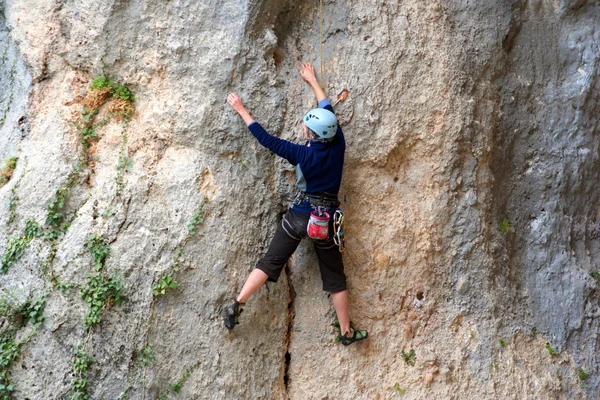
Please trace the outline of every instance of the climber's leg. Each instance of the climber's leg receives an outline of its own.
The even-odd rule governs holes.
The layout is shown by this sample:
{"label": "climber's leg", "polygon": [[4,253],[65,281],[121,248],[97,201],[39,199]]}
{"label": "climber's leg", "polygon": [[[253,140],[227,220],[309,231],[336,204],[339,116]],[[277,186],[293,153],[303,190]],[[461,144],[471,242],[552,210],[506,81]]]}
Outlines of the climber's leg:
{"label": "climber's leg", "polygon": [[256,267],[249,275],[234,303],[226,308],[222,314],[228,329],[233,329],[243,308],[244,303],[267,281],[276,282],[278,279],[285,265],[298,246],[300,242],[306,235],[306,226],[309,215],[289,209],[286,213],[277,228],[274,236],[267,252],[264,257],[259,260]]}
{"label": "climber's leg", "polygon": [[335,293],[331,293],[331,297],[332,301],[340,326],[340,333],[350,332],[349,302],[348,297],[348,292],[349,291],[345,290],[340,292]]}
{"label": "climber's leg", "polygon": [[[323,290],[331,293],[332,302],[340,325],[341,343],[347,345],[367,338],[368,334],[366,330],[356,330],[351,327],[349,313],[349,304],[347,287],[342,255],[331,237],[326,240],[314,240],[314,246],[317,254],[323,285]],[[334,230],[330,225],[330,233]]]}
{"label": "climber's leg", "polygon": [[243,286],[236,300],[240,303],[245,303],[251,295],[255,293],[267,280],[269,277],[266,273],[261,270],[256,268],[251,272]]}

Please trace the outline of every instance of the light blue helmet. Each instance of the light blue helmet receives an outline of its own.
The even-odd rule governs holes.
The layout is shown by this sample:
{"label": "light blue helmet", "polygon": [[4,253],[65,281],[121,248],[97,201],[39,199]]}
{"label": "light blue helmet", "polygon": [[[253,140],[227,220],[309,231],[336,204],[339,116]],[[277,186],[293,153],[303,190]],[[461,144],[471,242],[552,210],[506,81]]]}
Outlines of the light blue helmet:
{"label": "light blue helmet", "polygon": [[309,111],[304,117],[303,121],[305,125],[317,134],[320,138],[327,139],[334,137],[337,131],[338,123],[335,114],[323,108],[317,108]]}

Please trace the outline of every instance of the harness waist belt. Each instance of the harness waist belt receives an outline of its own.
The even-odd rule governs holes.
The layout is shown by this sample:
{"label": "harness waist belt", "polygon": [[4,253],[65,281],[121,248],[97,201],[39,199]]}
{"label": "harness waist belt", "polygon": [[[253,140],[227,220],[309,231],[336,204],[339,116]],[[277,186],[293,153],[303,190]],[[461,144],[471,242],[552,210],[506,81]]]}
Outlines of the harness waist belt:
{"label": "harness waist belt", "polygon": [[305,201],[309,202],[313,207],[324,207],[328,208],[335,207],[339,207],[340,203],[337,197],[337,195],[333,195],[325,192],[315,193],[307,193],[299,190],[293,202],[294,205],[299,205]]}

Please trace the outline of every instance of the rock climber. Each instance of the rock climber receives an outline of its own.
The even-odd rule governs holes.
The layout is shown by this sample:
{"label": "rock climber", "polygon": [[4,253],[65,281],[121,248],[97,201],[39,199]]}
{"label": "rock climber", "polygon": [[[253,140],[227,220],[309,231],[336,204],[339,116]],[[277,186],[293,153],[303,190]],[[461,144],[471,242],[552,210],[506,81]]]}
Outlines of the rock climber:
{"label": "rock climber", "polygon": [[[340,205],[337,196],[341,183],[345,149],[345,142],[342,130],[337,121],[333,108],[319,84],[312,64],[303,62],[300,75],[312,87],[320,108],[310,110],[303,118],[303,136],[310,141],[305,145],[296,144],[270,135],[248,112],[237,94],[228,94],[227,101],[246,123],[248,128],[261,145],[295,165],[296,171],[298,194],[278,226],[267,252],[257,263],[256,267],[249,275],[237,297],[222,313],[226,327],[230,330],[239,322],[239,317],[247,300],[267,281],[276,282],[289,259],[305,236],[318,237],[312,239],[317,254],[324,291],[330,292],[340,327],[340,341],[344,346],[367,338],[368,334],[366,330],[355,329],[350,326],[348,293],[341,254],[332,237],[332,222],[329,218]],[[322,225],[329,226],[329,234],[319,237],[313,229],[311,215],[320,220]]]}

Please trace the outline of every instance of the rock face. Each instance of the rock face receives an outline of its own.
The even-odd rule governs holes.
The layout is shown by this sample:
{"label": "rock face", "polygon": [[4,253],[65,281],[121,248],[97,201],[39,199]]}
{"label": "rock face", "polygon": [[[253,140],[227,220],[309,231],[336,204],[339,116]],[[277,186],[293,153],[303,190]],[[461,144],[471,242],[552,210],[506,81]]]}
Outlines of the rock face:
{"label": "rock face", "polygon": [[[12,358],[2,349],[0,383],[14,385],[2,392],[20,399],[58,399],[85,392],[93,399],[123,398],[268,399],[481,399],[597,398],[600,389],[599,222],[600,4],[595,0],[519,1],[322,1],[288,1],[97,1],[3,0],[0,4],[0,159],[19,157],[13,177],[0,191],[0,250],[3,254],[0,304],[23,304],[28,299],[45,298],[41,326],[2,315],[2,339],[12,332],[21,350]],[[315,105],[311,90],[299,77],[298,61],[312,61],[330,98],[345,86],[351,95],[335,107],[349,143],[341,199],[346,216],[347,250],[344,254],[354,325],[369,329],[369,340],[346,348],[335,342],[334,311],[322,289],[310,243],[302,244],[278,283],[265,286],[249,302],[236,329],[228,334],[218,316],[222,306],[231,300],[266,247],[293,193],[293,168],[260,147],[225,101],[226,93],[237,90],[256,119],[277,136],[298,142],[303,112]],[[100,323],[85,326],[88,305],[79,290],[91,292],[89,276],[122,280],[122,302],[99,295]],[[91,104],[99,95],[89,84],[100,75],[126,86],[135,94],[135,114],[124,119],[113,112],[119,95]],[[76,348],[96,360],[84,370],[74,366]],[[29,240],[24,230],[29,217],[41,226]],[[179,284],[153,296],[167,275]],[[97,135],[82,139],[86,125]]]}

